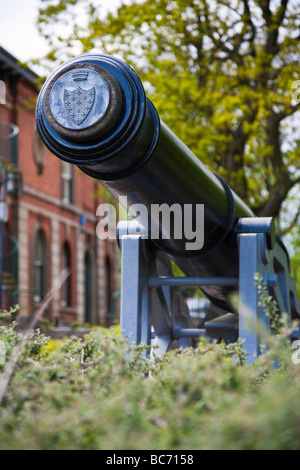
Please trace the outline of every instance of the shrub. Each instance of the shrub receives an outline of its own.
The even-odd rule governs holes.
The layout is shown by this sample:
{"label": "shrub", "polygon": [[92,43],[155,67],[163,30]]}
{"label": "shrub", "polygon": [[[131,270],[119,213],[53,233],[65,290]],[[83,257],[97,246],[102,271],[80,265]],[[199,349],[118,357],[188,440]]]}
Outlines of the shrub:
{"label": "shrub", "polygon": [[[0,408],[0,449],[27,449],[44,450],[65,449],[88,450],[127,450],[260,449],[300,449],[300,380],[299,367],[291,361],[292,349],[287,339],[288,331],[283,331],[269,340],[269,350],[252,365],[247,365],[241,342],[229,345],[210,343],[205,338],[200,341],[197,348],[169,352],[162,358],[148,359],[142,346],[128,348],[128,344],[115,330],[95,329],[83,339],[72,337],[60,342],[54,342],[37,331],[33,332],[28,339],[27,344],[15,367]],[[20,342],[20,334],[15,331],[15,324],[0,327],[0,339],[9,345],[7,359],[9,363],[12,349]]]}

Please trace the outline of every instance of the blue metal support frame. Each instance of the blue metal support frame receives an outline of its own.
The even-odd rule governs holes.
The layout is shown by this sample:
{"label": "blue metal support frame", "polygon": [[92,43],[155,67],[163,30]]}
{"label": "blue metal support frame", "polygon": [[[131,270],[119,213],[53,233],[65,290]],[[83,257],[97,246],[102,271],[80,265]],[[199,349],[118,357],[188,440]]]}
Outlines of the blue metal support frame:
{"label": "blue metal support frame", "polygon": [[[264,310],[260,305],[255,277],[256,272],[261,275],[271,294],[276,300],[280,312],[285,312],[291,321],[300,317],[300,303],[297,297],[295,282],[290,276],[289,261],[287,254],[282,244],[276,241],[274,235],[274,227],[271,219],[240,219],[236,229],[239,252],[239,278],[221,277],[173,277],[170,259],[166,253],[154,250],[141,226],[137,229],[136,221],[120,222],[118,228],[118,237],[122,259],[121,282],[121,330],[123,335],[128,338],[129,342],[137,344],[142,343],[150,347],[154,354],[159,355],[178,346],[184,348],[193,345],[196,339],[204,335],[209,336],[209,327],[216,326],[225,340],[231,340],[234,327],[234,314],[228,312],[206,325],[206,329],[196,329],[192,327],[191,320],[187,306],[183,301],[180,294],[180,287],[193,285],[202,286],[213,285],[236,286],[239,299],[239,315],[237,315],[237,337],[243,340],[248,362],[253,362],[265,347],[263,331],[270,331],[269,321]],[[226,323],[228,317],[232,323]]]}

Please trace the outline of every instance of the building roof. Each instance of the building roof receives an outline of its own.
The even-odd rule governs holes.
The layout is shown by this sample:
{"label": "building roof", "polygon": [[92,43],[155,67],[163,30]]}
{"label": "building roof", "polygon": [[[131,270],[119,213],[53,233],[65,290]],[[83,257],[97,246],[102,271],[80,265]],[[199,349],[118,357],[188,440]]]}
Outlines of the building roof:
{"label": "building roof", "polygon": [[37,81],[40,77],[28,67],[23,64],[6,50],[0,46],[0,74],[17,79],[25,80],[35,87],[37,87]]}

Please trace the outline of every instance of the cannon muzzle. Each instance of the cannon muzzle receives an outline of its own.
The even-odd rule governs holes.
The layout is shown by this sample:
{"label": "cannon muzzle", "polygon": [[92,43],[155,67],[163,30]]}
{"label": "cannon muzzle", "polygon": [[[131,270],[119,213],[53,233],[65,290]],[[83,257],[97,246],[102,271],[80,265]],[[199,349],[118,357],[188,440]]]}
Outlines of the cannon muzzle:
{"label": "cannon muzzle", "polygon": [[[155,108],[146,96],[141,81],[133,70],[124,61],[105,55],[84,55],[67,62],[55,71],[44,84],[39,96],[36,112],[37,128],[45,144],[52,153],[64,161],[77,165],[83,172],[98,180],[116,197],[127,196],[128,205],[142,204],[147,208],[149,217],[148,232],[154,248],[166,252],[188,276],[212,277],[219,276],[238,277],[239,268],[236,224],[240,218],[253,217],[253,213],[222,179],[208,169],[174,133],[161,121]],[[236,286],[199,286],[215,304],[227,310],[233,310],[229,299]],[[189,231],[185,230],[183,216],[180,220],[181,238],[172,218],[178,208],[189,209],[192,226]],[[150,209],[163,206],[171,209],[169,237],[163,236],[163,225],[160,211]],[[201,203],[204,208],[204,218],[201,227],[197,226],[197,209]],[[203,232],[202,243],[191,244],[191,232],[196,240],[199,229]],[[153,239],[149,227],[160,227],[160,237]]]}

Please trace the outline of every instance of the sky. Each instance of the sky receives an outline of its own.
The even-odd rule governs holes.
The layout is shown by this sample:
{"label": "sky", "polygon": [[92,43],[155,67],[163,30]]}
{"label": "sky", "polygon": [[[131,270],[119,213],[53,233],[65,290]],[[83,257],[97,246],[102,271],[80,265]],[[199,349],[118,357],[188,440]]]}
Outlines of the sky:
{"label": "sky", "polygon": [[36,24],[38,10],[39,0],[0,0],[0,46],[4,48],[19,60],[24,62],[30,59],[43,56],[47,51],[47,45],[39,36]]}
{"label": "sky", "polygon": [[[42,57],[48,52],[48,47],[45,41],[39,36],[36,24],[40,0],[0,0],[0,45],[19,60],[23,62],[33,59]],[[119,0],[99,0],[104,7],[110,8]]]}

